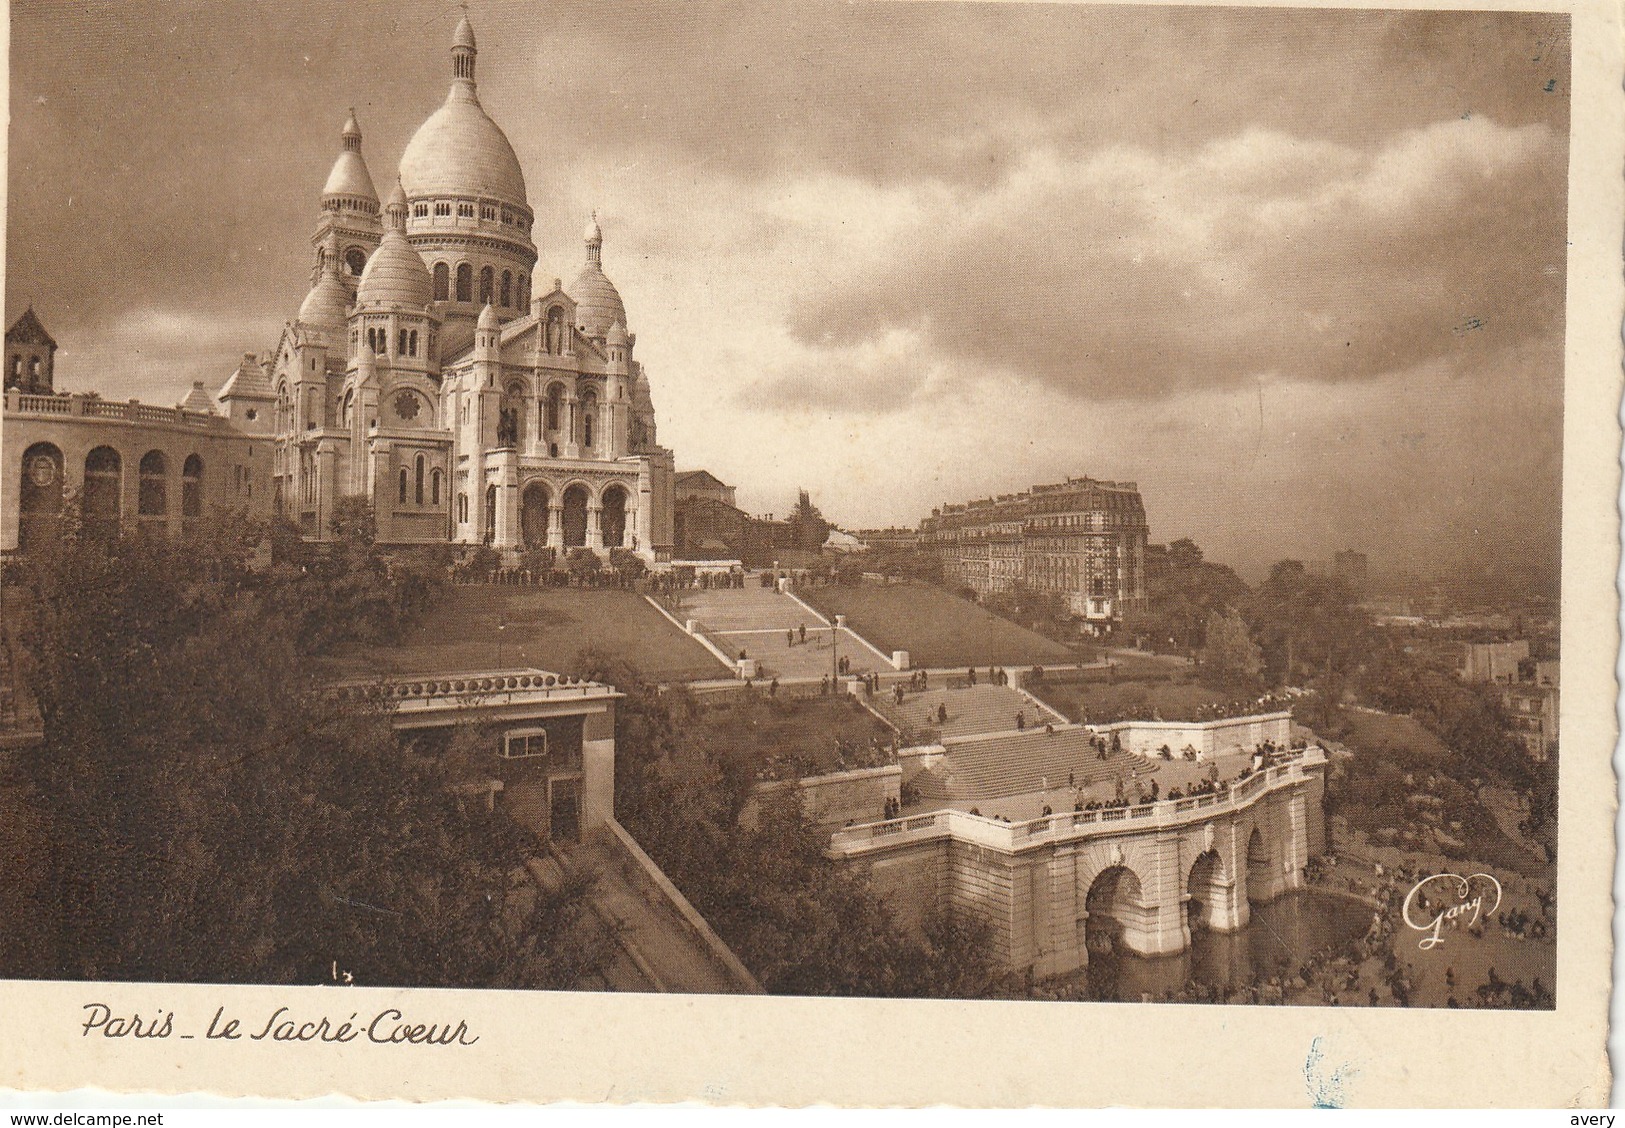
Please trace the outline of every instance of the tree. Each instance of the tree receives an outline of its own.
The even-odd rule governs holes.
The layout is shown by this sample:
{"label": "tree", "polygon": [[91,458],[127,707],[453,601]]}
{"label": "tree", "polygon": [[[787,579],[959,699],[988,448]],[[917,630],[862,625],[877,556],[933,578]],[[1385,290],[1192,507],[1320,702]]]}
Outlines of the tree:
{"label": "tree", "polygon": [[602,569],[601,561],[595,552],[589,549],[578,547],[570,551],[566,559],[566,570],[575,582],[584,585],[597,577]]}
{"label": "tree", "polygon": [[831,526],[811,502],[808,490],[802,489],[798,491],[797,504],[787,520],[794,548],[816,552],[827,541]]}
{"label": "tree", "polygon": [[1240,614],[1232,608],[1227,607],[1210,613],[1204,632],[1205,642],[1200,655],[1204,681],[1219,687],[1243,690],[1257,690],[1263,666],[1261,650],[1253,641]]}
{"label": "tree", "polygon": [[1369,648],[1371,630],[1368,616],[1358,607],[1356,595],[1344,581],[1335,577],[1311,575],[1300,561],[1284,560],[1275,565],[1252,599],[1249,617],[1252,631],[1263,650],[1269,675],[1274,682],[1292,684],[1311,677],[1331,678],[1356,672]]}
{"label": "tree", "polygon": [[42,972],[49,977],[272,983],[325,983],[335,961],[365,983],[460,986],[569,986],[578,978],[593,940],[576,878],[546,889],[513,880],[528,851],[524,834],[504,816],[458,798],[446,761],[397,740],[386,709],[334,694],[312,679],[301,627],[264,593],[223,584],[167,540],[132,537],[101,544],[72,537],[31,581],[30,685],[41,707],[44,738],[24,764],[38,800],[46,862],[33,926],[53,938]]}
{"label": "tree", "polygon": [[[796,790],[757,794],[753,765],[688,738],[684,721],[697,707],[687,694],[652,691],[625,665],[586,653],[576,663],[587,677],[609,679],[625,694],[616,715],[616,814],[626,827],[771,993],[942,997],[985,984],[989,995],[1002,991],[1004,982],[988,970],[994,967],[990,931],[965,917],[930,925],[916,934],[902,928],[862,877],[825,857],[828,836],[807,819]],[[755,818],[743,826],[739,816],[754,799]]]}
{"label": "tree", "polygon": [[1187,653],[1198,650],[1205,644],[1205,630],[1211,614],[1227,607],[1241,607],[1249,602],[1251,591],[1230,567],[1206,561],[1202,550],[1186,537],[1169,544],[1162,567],[1147,572],[1147,606],[1145,611],[1126,616],[1124,626],[1130,632],[1144,636],[1154,645],[1174,647]]}

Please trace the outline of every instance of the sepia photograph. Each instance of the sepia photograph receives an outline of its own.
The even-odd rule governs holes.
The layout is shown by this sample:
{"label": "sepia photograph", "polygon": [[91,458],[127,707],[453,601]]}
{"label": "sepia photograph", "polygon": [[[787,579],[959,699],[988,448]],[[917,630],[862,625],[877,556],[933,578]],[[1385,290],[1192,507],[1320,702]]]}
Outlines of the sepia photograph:
{"label": "sepia photograph", "polygon": [[[1536,1012],[1547,1025],[1607,984],[1559,959],[1560,940],[1607,952],[1607,924],[1567,938],[1569,896],[1601,912],[1613,847],[1578,839],[1559,813],[1600,802],[1614,733],[1562,730],[1564,642],[1605,730],[1614,645],[1573,652],[1574,598],[1610,633],[1614,592],[1571,588],[1574,521],[1602,518],[1580,555],[1615,560],[1618,514],[1564,493],[1578,396],[1573,159],[1577,22],[1573,12],[804,0],[11,3],[0,521],[0,975],[7,993],[58,987],[45,1040],[116,1055],[143,1041],[317,1049],[484,1054],[499,1037],[479,1008],[606,1015],[617,995],[754,996],[989,1002],[979,1022],[1186,1023],[1195,1015],[1405,1011]],[[1315,1102],[1344,1103],[1335,1063],[1295,1040],[1288,1055]],[[1587,405],[1617,409],[1617,358]],[[1583,1066],[1606,1075],[1599,1010]],[[818,1011],[863,1023],[910,1009]],[[1617,484],[1618,442],[1592,463]]]}

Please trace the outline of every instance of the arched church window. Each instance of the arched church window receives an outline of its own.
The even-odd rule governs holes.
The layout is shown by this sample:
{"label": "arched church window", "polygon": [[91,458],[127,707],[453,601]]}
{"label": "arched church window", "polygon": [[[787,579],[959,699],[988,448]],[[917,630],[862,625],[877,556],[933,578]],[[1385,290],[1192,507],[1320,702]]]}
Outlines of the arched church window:
{"label": "arched church window", "polygon": [[352,247],[346,250],[344,258],[346,268],[352,276],[359,276],[365,268],[367,257],[366,253],[359,247]]}
{"label": "arched church window", "polygon": [[466,494],[459,494],[457,500],[457,510],[459,523],[466,524],[468,520],[468,499]]}
{"label": "arched church window", "polygon": [[545,413],[546,429],[550,431],[558,431],[560,424],[561,389],[559,384],[554,384],[548,389]]}
{"label": "arched church window", "polygon": [[408,340],[409,348],[409,355],[415,358],[418,354],[418,330],[413,330],[409,332]]}
{"label": "arched church window", "polygon": [[399,503],[404,505],[406,503],[408,494],[408,470],[403,466],[399,471],[398,492],[398,499]]}
{"label": "arched church window", "polygon": [[512,294],[512,275],[510,271],[504,271],[501,277],[500,292],[500,305],[505,308],[509,307]]}
{"label": "arched church window", "polygon": [[398,355],[407,355],[408,330],[398,330],[397,351]]}
{"label": "arched church window", "polygon": [[415,463],[415,480],[414,503],[421,506],[424,502],[425,490],[425,457],[421,453],[416,456]]}
{"label": "arched church window", "polygon": [[521,272],[516,277],[517,295],[517,304],[519,308],[527,308],[530,303],[530,283],[528,274]]}
{"label": "arched church window", "polygon": [[582,439],[584,448],[591,450],[594,446],[596,414],[596,400],[589,396],[582,401]]}
{"label": "arched church window", "polygon": [[446,262],[435,263],[433,270],[433,296],[436,301],[449,301],[450,270]]}
{"label": "arched church window", "polygon": [[487,266],[482,269],[480,274],[479,295],[479,300],[482,305],[491,303],[493,296],[493,285],[494,273],[493,268]]}
{"label": "arched church window", "polygon": [[458,265],[456,279],[456,300],[460,302],[468,302],[472,300],[473,273],[471,264],[466,263]]}
{"label": "arched church window", "polygon": [[440,503],[441,498],[442,476],[442,472],[437,468],[432,471],[431,478],[431,503],[437,507]]}

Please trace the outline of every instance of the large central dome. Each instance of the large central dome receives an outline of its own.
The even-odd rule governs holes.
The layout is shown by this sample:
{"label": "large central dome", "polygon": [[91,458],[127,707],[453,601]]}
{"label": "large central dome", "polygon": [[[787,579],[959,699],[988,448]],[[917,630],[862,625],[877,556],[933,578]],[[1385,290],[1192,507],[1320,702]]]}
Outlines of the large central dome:
{"label": "large central dome", "polygon": [[505,133],[485,112],[478,99],[474,78],[475,50],[473,32],[465,17],[458,27],[453,46],[454,78],[445,103],[424,122],[406,147],[400,165],[400,180],[409,199],[443,196],[482,197],[529,208],[521,166]]}
{"label": "large central dome", "polygon": [[472,88],[459,82],[454,85],[445,103],[422,124],[406,148],[400,164],[400,178],[409,199],[437,196],[477,196],[529,207],[521,166],[505,134],[483,110]]}

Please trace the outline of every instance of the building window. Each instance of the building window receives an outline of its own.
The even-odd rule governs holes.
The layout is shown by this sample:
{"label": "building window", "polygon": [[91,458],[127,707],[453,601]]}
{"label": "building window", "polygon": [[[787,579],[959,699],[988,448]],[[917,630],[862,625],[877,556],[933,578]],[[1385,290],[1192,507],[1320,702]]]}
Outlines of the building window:
{"label": "building window", "polygon": [[139,481],[138,514],[143,517],[164,517],[167,511],[167,461],[161,451],[153,450],[144,455],[139,464]]}
{"label": "building window", "polygon": [[438,217],[449,217],[451,214],[451,207],[449,202],[445,201],[436,201],[434,208],[434,214]]}
{"label": "building window", "polygon": [[530,291],[529,276],[522,272],[516,277],[517,295],[516,305],[520,308],[528,308],[530,301]]}
{"label": "building window", "polygon": [[505,734],[504,742],[503,757],[507,759],[544,759],[548,755],[546,730],[528,730]]}
{"label": "building window", "polygon": [[350,247],[345,252],[344,259],[347,270],[353,276],[359,277],[366,265],[367,255],[361,247]]}
{"label": "building window", "polygon": [[421,453],[416,456],[415,463],[415,482],[414,503],[420,506],[424,504],[425,490],[425,457]]}
{"label": "building window", "polygon": [[466,494],[459,494],[457,501],[458,522],[465,525],[468,521],[468,499]]}
{"label": "building window", "polygon": [[418,354],[418,330],[411,330],[408,335],[409,356],[416,357]]}
{"label": "building window", "polygon": [[432,471],[431,478],[431,503],[437,507],[441,502],[442,472],[437,468]]}
{"label": "building window", "polygon": [[480,210],[480,216],[482,220],[495,221],[497,217],[497,212],[495,207],[491,205],[481,205]]}
{"label": "building window", "polygon": [[501,210],[501,222],[506,225],[513,225],[515,221],[513,213],[507,209]]}
{"label": "building window", "polygon": [[460,202],[457,206],[457,213],[460,218],[473,218],[474,214],[474,205],[466,202]]}
{"label": "building window", "polygon": [[466,262],[458,266],[456,278],[456,301],[461,302],[468,302],[472,300],[473,272],[471,265]]}
{"label": "building window", "polygon": [[433,272],[433,296],[436,301],[449,301],[449,284],[450,274],[448,264],[441,262],[434,265]]}
{"label": "building window", "polygon": [[408,473],[406,468],[402,467],[399,471],[398,492],[398,502],[403,505],[407,502],[408,490]]}
{"label": "building window", "polygon": [[493,268],[487,266],[481,270],[479,288],[479,300],[481,304],[490,304],[493,299],[493,283],[494,273]]}
{"label": "building window", "polygon": [[108,447],[97,447],[86,456],[84,468],[84,483],[81,499],[82,515],[87,531],[98,536],[110,536],[117,532],[120,513],[122,462],[118,452]]}
{"label": "building window", "polygon": [[407,355],[407,330],[402,329],[398,330],[397,351],[398,355]]}
{"label": "building window", "polygon": [[414,218],[427,218],[429,213],[428,203],[420,202],[413,205],[413,214]]}
{"label": "building window", "polygon": [[[183,464],[182,487],[182,518],[192,519],[202,517],[203,471],[203,461],[197,454],[190,454]],[[252,489],[248,473],[245,468],[244,478],[246,489],[251,497]]]}
{"label": "building window", "polygon": [[500,294],[500,305],[505,308],[510,307],[512,292],[512,275],[510,271],[504,271],[501,277]]}

